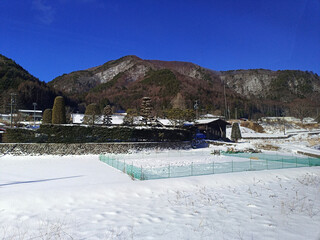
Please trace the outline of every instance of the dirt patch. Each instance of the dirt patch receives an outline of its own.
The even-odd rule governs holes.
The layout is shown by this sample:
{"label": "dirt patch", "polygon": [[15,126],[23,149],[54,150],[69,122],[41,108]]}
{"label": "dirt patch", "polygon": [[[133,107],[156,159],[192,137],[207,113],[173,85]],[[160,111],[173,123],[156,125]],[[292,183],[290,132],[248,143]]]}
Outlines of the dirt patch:
{"label": "dirt patch", "polygon": [[255,122],[248,121],[244,121],[243,123],[242,121],[240,125],[243,127],[244,127],[254,130],[254,131],[259,133],[263,133],[265,132],[263,127],[257,123]]}
{"label": "dirt patch", "polygon": [[257,147],[255,148],[266,150],[272,151],[276,151],[280,149],[280,147],[270,144],[258,144],[254,146]]}
{"label": "dirt patch", "polygon": [[314,147],[312,146],[320,145],[320,138],[316,139],[310,139],[308,140],[309,146]]}
{"label": "dirt patch", "polygon": [[300,128],[308,129],[309,130],[318,129],[320,126],[320,124],[316,123],[308,124],[296,123],[296,127],[297,126]]}

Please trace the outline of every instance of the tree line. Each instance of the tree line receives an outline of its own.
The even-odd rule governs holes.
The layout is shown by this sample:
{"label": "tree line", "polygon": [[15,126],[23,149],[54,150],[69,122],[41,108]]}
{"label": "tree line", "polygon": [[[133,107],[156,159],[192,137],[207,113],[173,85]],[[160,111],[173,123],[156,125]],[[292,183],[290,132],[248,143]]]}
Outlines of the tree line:
{"label": "tree line", "polygon": [[[144,125],[151,125],[151,126],[156,124],[156,118],[155,113],[153,110],[152,102],[150,97],[142,97],[141,102],[140,109],[127,109],[126,114],[123,120],[123,125],[131,126],[136,124],[135,119],[138,119]],[[86,107],[83,120],[83,124],[94,125],[99,123],[103,125],[108,126],[112,125],[112,121],[113,109],[110,104],[105,105],[101,112],[100,106],[95,103],[91,103]],[[43,116],[43,124],[67,124],[66,109],[65,102],[63,96],[59,96],[54,99],[53,109],[45,109]],[[172,125],[176,127],[181,126],[187,121],[191,122],[195,120],[196,115],[193,109],[187,109],[173,108],[171,109],[165,110],[165,117],[171,121]]]}

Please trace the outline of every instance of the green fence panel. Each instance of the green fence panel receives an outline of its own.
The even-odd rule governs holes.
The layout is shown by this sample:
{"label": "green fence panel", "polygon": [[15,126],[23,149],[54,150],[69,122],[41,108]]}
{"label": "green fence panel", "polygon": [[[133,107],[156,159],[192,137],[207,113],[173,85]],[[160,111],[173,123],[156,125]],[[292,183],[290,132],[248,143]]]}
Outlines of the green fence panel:
{"label": "green fence panel", "polygon": [[[145,180],[167,178],[173,178],[189,176],[195,176],[212,174],[223,173],[250,171],[266,170],[288,168],[292,168],[312,166],[320,166],[320,158],[298,157],[274,154],[252,153],[230,153],[222,152],[223,155],[231,157],[230,162],[215,162],[200,164],[202,163],[192,163],[189,165],[180,166],[170,165],[162,167],[146,168],[135,166],[133,163],[129,164],[135,158],[134,155],[112,154],[99,156],[99,160],[131,176],[136,179]],[[198,151],[200,152],[174,152],[169,154],[169,152],[149,154],[143,157],[153,158],[162,157],[172,157],[172,158],[184,156],[199,156],[206,153]],[[232,157],[245,158],[249,161],[244,161],[232,160]]]}

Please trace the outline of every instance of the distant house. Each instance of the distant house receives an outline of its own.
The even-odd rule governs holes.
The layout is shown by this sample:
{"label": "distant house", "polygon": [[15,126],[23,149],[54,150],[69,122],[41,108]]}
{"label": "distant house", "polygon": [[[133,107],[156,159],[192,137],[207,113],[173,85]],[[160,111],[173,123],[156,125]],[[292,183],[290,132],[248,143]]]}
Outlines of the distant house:
{"label": "distant house", "polygon": [[211,119],[199,119],[195,121],[195,126],[198,128],[199,132],[200,132],[205,134],[207,139],[215,140],[218,139],[225,139],[226,137],[226,126],[231,124],[219,118],[215,118]]}
{"label": "distant house", "polygon": [[20,109],[19,108],[18,113],[20,116],[22,121],[34,120],[35,118],[35,121],[41,121],[42,119],[42,111],[40,110],[26,110]]}
{"label": "distant house", "polygon": [[[10,123],[11,119],[11,114],[0,114],[0,120],[3,122]],[[13,118],[17,116],[17,114],[13,114],[12,116]]]}
{"label": "distant house", "polygon": [[7,124],[11,122],[11,117],[14,122],[16,122],[16,121],[22,124],[29,124],[29,123],[34,121],[35,120],[37,122],[41,121],[42,117],[42,111],[40,110],[27,110],[19,109],[17,113],[9,114],[0,114],[0,121],[7,123]]}
{"label": "distant house", "polygon": [[174,128],[176,126],[173,121],[169,120],[170,119],[161,118],[157,118],[155,121],[158,126],[165,127]]}

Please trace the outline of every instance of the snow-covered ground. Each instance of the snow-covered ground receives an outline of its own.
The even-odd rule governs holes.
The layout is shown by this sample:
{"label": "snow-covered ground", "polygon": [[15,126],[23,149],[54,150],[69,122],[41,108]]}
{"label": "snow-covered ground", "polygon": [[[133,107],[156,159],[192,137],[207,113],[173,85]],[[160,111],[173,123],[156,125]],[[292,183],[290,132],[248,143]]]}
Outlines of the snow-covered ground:
{"label": "snow-covered ground", "polygon": [[[318,155],[320,155],[320,128],[312,129],[305,129],[301,128],[297,129],[297,126],[294,125],[286,126],[286,134],[284,134],[282,125],[262,125],[267,133],[258,133],[248,128],[240,127],[242,136],[245,137],[257,138],[261,137],[263,139],[243,139],[239,141],[239,144],[234,144],[234,147],[239,150],[242,150],[250,148],[263,149],[264,146],[273,146],[277,148],[277,153],[281,152],[287,154],[296,154],[298,151]],[[230,138],[231,134],[231,128],[227,128],[227,137]],[[289,138],[270,139],[266,139],[268,138],[281,137],[287,137]],[[288,137],[289,134],[292,137]]]}
{"label": "snow-covered ground", "polygon": [[0,239],[199,239],[320,239],[320,167],[237,173],[160,180],[140,181],[132,181],[130,177],[99,161],[98,156],[88,155],[86,156],[67,156],[63,157],[49,156],[18,157],[6,156],[0,159],[0,224]]}
{"label": "snow-covered ground", "polygon": [[[0,239],[311,239],[320,240],[320,167],[256,171],[158,180],[138,181],[100,161],[98,155],[70,156],[5,156],[0,157]],[[182,165],[197,161],[226,161],[229,157],[210,155],[211,151],[219,149],[224,150],[231,147],[238,149],[257,148],[263,145],[273,145],[278,148],[278,154],[296,154],[298,148],[308,152],[320,152],[315,146],[319,146],[319,135],[308,135],[308,133],[299,133],[294,138],[275,140],[243,140],[239,143],[219,146],[211,146],[207,149],[186,150],[181,152],[173,151],[157,151],[133,152],[127,157],[139,156],[140,162],[136,163],[146,166],[155,166],[168,163]]]}

